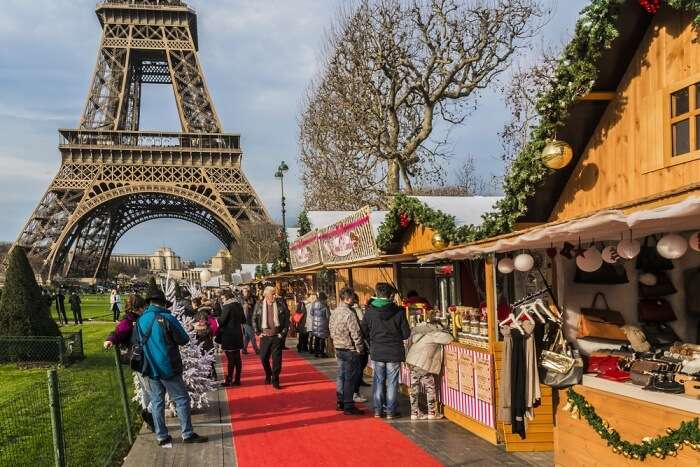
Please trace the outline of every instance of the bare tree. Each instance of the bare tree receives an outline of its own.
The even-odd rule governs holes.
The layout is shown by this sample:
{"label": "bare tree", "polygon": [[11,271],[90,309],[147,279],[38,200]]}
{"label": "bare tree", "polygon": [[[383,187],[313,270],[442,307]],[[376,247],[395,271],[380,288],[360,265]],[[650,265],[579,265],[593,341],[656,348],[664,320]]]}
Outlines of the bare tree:
{"label": "bare tree", "polygon": [[472,156],[468,156],[457,170],[455,174],[453,183],[436,186],[420,186],[413,189],[412,194],[428,196],[491,196],[499,193],[498,185],[500,178],[493,176],[487,178],[478,172],[475,158]]}
{"label": "bare tree", "polygon": [[538,98],[551,84],[556,67],[559,54],[558,48],[547,48],[538,53],[539,57],[532,66],[517,66],[508,84],[503,88],[504,100],[511,114],[511,118],[504,126],[500,134],[503,150],[502,158],[508,166],[528,143],[531,130],[537,124],[539,115],[537,107]]}
{"label": "bare tree", "polygon": [[269,223],[259,223],[241,222],[239,225],[241,233],[239,244],[232,249],[232,259],[235,266],[242,264],[263,264],[271,263],[277,257],[279,250],[279,235],[281,227],[277,225]]}
{"label": "bare tree", "polygon": [[445,140],[433,134],[436,118],[446,122],[448,126],[462,123],[475,107],[478,92],[488,86],[508,65],[513,55],[537,31],[536,19],[543,16],[538,0],[476,0],[464,2],[456,0],[361,0],[348,10],[341,11],[335,28],[329,33],[326,45],[326,65],[322,73],[311,86],[300,121],[301,159],[305,184],[315,180],[321,183],[333,179],[327,175],[359,176],[348,180],[350,195],[362,195],[365,201],[385,202],[382,195],[399,192],[402,182],[409,192],[414,183],[434,183],[442,178],[441,162]]}

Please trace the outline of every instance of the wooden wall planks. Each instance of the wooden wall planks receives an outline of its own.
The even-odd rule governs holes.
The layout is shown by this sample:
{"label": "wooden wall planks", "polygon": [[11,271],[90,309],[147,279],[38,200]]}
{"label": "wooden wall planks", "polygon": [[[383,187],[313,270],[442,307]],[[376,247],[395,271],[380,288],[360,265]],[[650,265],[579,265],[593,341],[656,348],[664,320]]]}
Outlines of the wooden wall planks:
{"label": "wooden wall planks", "polygon": [[552,221],[588,214],[598,210],[689,185],[700,180],[700,156],[683,159],[683,163],[673,165],[667,154],[670,148],[669,131],[665,125],[668,95],[680,82],[700,82],[700,44],[697,31],[692,24],[693,14],[663,7],[654,18],[652,23],[617,90],[617,98],[610,103],[593,136],[560,197],[552,215]]}

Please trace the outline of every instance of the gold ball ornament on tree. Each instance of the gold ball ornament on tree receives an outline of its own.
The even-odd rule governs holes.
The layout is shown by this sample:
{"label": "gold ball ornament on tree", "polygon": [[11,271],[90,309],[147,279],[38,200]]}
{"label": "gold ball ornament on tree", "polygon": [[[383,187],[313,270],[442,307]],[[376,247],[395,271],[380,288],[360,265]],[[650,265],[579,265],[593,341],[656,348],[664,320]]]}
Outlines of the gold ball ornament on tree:
{"label": "gold ball ornament on tree", "polygon": [[431,242],[433,247],[437,249],[443,249],[447,247],[448,243],[441,233],[437,232],[436,232],[432,235]]}
{"label": "gold ball ornament on tree", "polygon": [[571,161],[573,157],[573,151],[570,145],[564,141],[554,139],[548,140],[542,151],[541,156],[544,165],[549,168],[555,170],[559,170],[567,166]]}

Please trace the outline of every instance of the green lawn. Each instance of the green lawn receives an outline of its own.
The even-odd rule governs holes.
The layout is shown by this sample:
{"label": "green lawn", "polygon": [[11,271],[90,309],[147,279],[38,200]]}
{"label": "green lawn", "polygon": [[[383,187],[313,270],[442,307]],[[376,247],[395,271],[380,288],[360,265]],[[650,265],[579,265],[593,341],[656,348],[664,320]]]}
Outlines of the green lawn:
{"label": "green lawn", "polygon": [[[81,302],[82,316],[84,321],[92,320],[99,321],[112,321],[112,314],[109,294],[86,294],[81,296]],[[73,316],[68,299],[68,294],[65,301],[66,313],[69,322],[73,323]],[[54,319],[58,321],[58,315],[56,311],[56,305],[54,300],[51,307],[51,314]],[[122,302],[119,309],[124,312],[124,298],[122,295]]]}
{"label": "green lawn", "polygon": [[[103,340],[115,326],[110,323],[89,323],[82,326],[69,325],[62,328],[62,332],[74,332],[82,327],[86,359],[58,371],[67,458],[68,465],[84,466],[103,465],[115,449],[124,449],[123,439],[125,435],[125,425],[114,361],[114,351],[102,351]],[[20,369],[16,364],[0,365],[0,465],[45,465],[52,460],[51,427],[47,402],[47,368]],[[133,391],[130,370],[123,366],[130,398]]]}

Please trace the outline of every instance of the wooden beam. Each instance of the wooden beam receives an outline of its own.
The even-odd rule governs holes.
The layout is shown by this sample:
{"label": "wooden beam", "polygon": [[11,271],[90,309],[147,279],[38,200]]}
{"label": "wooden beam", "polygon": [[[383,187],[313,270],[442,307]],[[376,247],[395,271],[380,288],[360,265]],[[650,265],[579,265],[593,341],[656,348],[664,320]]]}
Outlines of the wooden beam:
{"label": "wooden beam", "polygon": [[580,101],[611,101],[617,96],[617,92],[596,91],[592,91],[587,94],[579,98]]}

